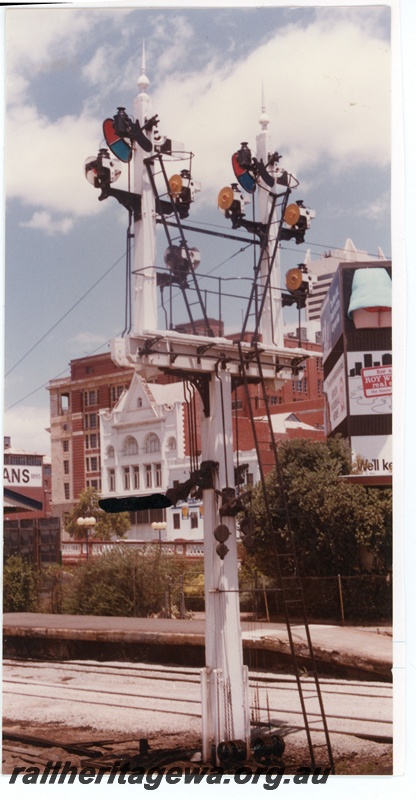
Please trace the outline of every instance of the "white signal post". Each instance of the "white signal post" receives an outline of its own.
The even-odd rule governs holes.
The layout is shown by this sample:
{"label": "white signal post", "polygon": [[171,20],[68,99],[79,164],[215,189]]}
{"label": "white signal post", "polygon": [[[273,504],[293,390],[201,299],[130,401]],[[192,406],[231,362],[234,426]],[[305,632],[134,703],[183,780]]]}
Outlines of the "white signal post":
{"label": "white signal post", "polygon": [[[204,517],[205,623],[206,668],[201,672],[203,761],[218,760],[217,748],[221,741],[238,740],[245,742],[247,756],[250,756],[250,707],[248,691],[248,669],[244,666],[241,634],[236,531],[235,515],[220,515],[224,490],[235,489],[233,458],[232,379],[240,377],[240,365],[236,345],[227,339],[157,330],[156,229],[155,201],[144,161],[147,156],[137,143],[134,147],[134,191],[141,196],[142,218],[135,223],[133,333],[112,341],[112,357],[119,364],[132,366],[146,378],[154,378],[161,369],[200,376],[200,385],[205,387],[204,411],[201,415],[201,462],[213,461],[219,464],[214,480],[214,488],[203,488]],[[271,381],[276,389],[291,377],[294,350],[284,350],[278,259],[273,272],[270,291],[262,316],[262,367],[265,380]],[[143,52],[142,71],[138,81],[140,91],[135,102],[135,115],[141,125],[151,117]],[[269,152],[268,120],[263,109],[261,120],[262,131],[257,138],[257,157],[267,163]],[[270,193],[265,186],[259,190],[261,221],[268,222]],[[224,543],[229,550],[223,557],[216,551],[220,543],[214,534],[219,525],[228,527],[229,535]],[[257,366],[249,358],[246,369],[252,378],[257,376]],[[262,271],[264,281],[268,270],[268,255],[266,251]],[[242,350],[250,350],[250,343],[242,342]],[[277,375],[276,358],[280,366]]]}
{"label": "white signal post", "polygon": [[[266,345],[284,346],[282,303],[280,284],[280,252],[278,247],[271,274],[269,288],[265,300],[261,323],[262,342]],[[256,143],[257,147],[256,154],[258,161],[263,160],[264,165],[268,162],[271,152],[269,128],[269,118],[266,112],[264,97],[264,92],[262,92],[262,112],[259,120],[262,130],[256,137]],[[270,190],[260,178],[258,188],[258,216],[259,222],[266,224],[269,219],[271,203]],[[269,238],[268,246],[264,253],[261,264],[261,285],[265,285],[269,270],[269,259],[272,255],[270,251],[274,246],[278,230],[278,216],[275,210],[271,227],[272,234]]]}
{"label": "white signal post", "polygon": [[[133,331],[155,330],[157,326],[157,303],[155,259],[156,253],[156,221],[154,196],[146,166],[144,164],[144,158],[150,156],[134,141],[133,150],[134,192],[141,196],[141,218],[134,223],[134,266]],[[135,99],[134,106],[135,121],[137,118],[141,126],[152,116],[150,98],[146,91],[150,83],[145,72],[145,51],[143,46],[141,72],[138,82],[139,92]],[[147,132],[148,137],[153,141],[153,130]]]}

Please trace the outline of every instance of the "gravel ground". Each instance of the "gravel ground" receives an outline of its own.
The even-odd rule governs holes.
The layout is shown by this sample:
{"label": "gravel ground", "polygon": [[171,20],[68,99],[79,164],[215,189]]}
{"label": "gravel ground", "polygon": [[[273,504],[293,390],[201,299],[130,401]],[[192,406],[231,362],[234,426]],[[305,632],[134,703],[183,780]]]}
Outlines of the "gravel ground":
{"label": "gravel ground", "polygon": [[[42,737],[62,743],[117,740],[108,746],[107,756],[117,758],[120,753],[136,754],[140,738],[148,738],[152,755],[161,749],[181,748],[199,754],[201,746],[200,690],[198,670],[134,664],[79,662],[67,662],[63,664],[44,664],[36,662],[6,662],[3,672],[4,697],[3,702],[4,732]],[[324,700],[337,774],[354,775],[392,775],[392,745],[387,741],[372,741],[369,736],[388,738],[391,733],[391,685],[342,681],[323,681]],[[282,683],[270,689],[270,719],[274,730],[284,737],[286,746],[283,760],[288,774],[301,766],[310,766],[310,757],[299,711],[299,695],[287,676],[281,676]],[[25,758],[43,765],[49,760],[68,760],[68,753],[53,746],[36,750],[29,744],[6,741],[3,751],[3,772],[7,774]],[[313,732],[316,760],[326,751],[323,734]],[[265,687],[258,684],[260,706],[269,705]],[[312,686],[309,692],[309,710],[316,710],[316,695]],[[71,764],[77,765],[77,755],[70,754]],[[275,681],[280,677],[274,674],[269,677]]]}

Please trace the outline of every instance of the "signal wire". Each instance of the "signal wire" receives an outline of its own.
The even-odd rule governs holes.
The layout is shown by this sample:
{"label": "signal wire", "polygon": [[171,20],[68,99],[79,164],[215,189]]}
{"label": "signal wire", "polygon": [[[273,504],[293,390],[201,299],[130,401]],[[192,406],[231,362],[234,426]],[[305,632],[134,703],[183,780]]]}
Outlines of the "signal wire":
{"label": "signal wire", "polygon": [[125,253],[117,259],[117,261],[112,264],[105,273],[104,272],[85,293],[62,315],[36,343],[32,345],[30,349],[4,374],[6,378],[30,353],[57,327],[97,286],[119,263],[125,256]]}

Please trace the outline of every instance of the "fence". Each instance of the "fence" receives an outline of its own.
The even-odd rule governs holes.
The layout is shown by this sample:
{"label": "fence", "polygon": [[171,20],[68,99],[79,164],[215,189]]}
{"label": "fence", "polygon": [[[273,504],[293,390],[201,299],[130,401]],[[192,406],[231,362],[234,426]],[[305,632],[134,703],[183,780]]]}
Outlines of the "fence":
{"label": "fence", "polygon": [[38,568],[50,564],[59,563],[60,557],[60,518],[50,517],[19,520],[5,520],[4,525],[4,536],[3,557],[4,561],[15,555],[20,555]]}
{"label": "fence", "polygon": [[177,555],[184,556],[188,558],[199,558],[203,557],[204,550],[203,541],[168,541],[162,542],[158,540],[145,542],[135,540],[109,541],[85,540],[70,540],[62,541],[62,563],[65,565],[81,563],[85,562],[89,557],[93,558],[118,549],[122,546],[138,550],[144,553],[158,547],[163,555]]}
{"label": "fence", "polygon": [[[364,574],[353,576],[303,577],[301,581],[308,619],[312,621],[331,621],[341,625],[368,622],[392,622],[392,574],[382,575]],[[240,588],[240,606],[242,611],[253,614],[254,619],[284,620],[281,591],[262,580],[253,579],[251,586],[246,583]],[[200,611],[204,610],[204,594],[187,594],[186,581],[184,586],[186,610]]]}

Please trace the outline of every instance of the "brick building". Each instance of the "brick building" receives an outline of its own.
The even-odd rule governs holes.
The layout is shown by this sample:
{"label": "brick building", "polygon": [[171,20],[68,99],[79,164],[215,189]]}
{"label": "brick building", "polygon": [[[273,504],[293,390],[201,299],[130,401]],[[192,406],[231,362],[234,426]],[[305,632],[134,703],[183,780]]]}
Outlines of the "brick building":
{"label": "brick building", "polygon": [[22,520],[46,518],[52,516],[51,505],[51,457],[11,447],[11,439],[7,435],[4,439],[4,467],[3,471],[4,499],[4,519]]}
{"label": "brick building", "polygon": [[101,455],[99,410],[113,408],[123,392],[129,386],[134,372],[115,365],[109,354],[100,354],[73,360],[70,364],[70,377],[52,380],[48,387],[50,394],[50,417],[52,476],[52,505],[54,514],[64,519],[66,513],[70,511],[84,489],[91,486],[101,492]]}

